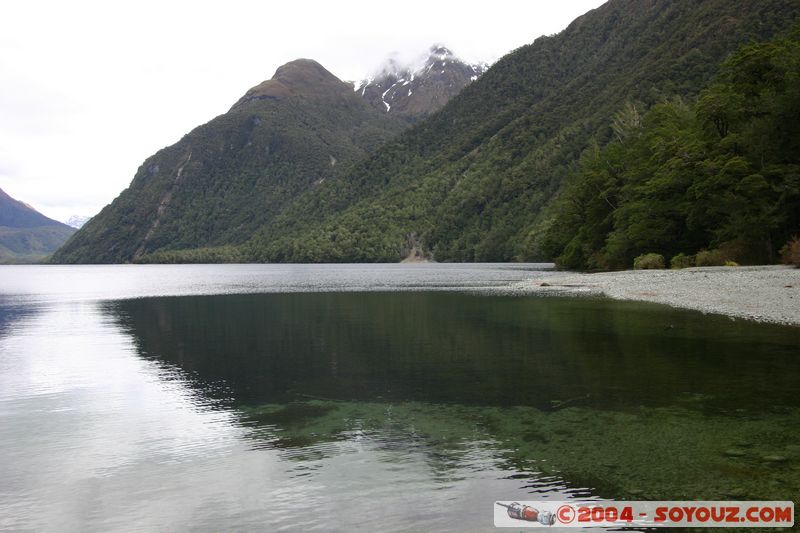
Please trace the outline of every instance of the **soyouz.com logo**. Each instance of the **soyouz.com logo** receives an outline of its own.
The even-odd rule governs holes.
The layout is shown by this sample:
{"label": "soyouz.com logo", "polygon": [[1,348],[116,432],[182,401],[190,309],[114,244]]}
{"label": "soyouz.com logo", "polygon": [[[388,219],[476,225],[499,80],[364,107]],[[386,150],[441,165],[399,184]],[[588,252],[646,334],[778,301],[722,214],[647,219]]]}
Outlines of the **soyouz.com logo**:
{"label": "soyouz.com logo", "polygon": [[543,501],[496,501],[494,507],[494,523],[496,527],[632,527],[784,527],[788,528],[794,526],[794,503],[790,501],[575,501]]}

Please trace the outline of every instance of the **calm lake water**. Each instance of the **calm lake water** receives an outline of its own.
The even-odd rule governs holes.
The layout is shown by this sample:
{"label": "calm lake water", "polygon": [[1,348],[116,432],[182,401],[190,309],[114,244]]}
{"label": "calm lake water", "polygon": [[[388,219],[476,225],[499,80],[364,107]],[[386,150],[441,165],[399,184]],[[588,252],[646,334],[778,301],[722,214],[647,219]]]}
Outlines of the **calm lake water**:
{"label": "calm lake water", "polygon": [[0,266],[0,530],[93,531],[277,530],[362,531],[480,531],[493,529],[493,501],[583,498],[673,499],[792,499],[800,493],[800,328],[762,325],[653,305],[591,298],[556,298],[492,295],[490,289],[546,274],[540,265],[224,265],[216,266]]}

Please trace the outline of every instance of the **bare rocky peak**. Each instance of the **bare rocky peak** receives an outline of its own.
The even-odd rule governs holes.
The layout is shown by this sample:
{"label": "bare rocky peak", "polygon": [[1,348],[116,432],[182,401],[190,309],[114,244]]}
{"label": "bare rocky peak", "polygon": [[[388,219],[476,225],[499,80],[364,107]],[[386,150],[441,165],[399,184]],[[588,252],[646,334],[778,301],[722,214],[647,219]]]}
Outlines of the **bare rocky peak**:
{"label": "bare rocky peak", "polygon": [[412,65],[403,65],[393,58],[387,59],[374,75],[354,84],[354,90],[375,107],[385,112],[413,120],[426,116],[442,107],[448,100],[457,94],[466,86],[487,70],[489,64],[483,63],[469,64],[458,58],[453,52],[443,45],[433,45],[420,61]]}

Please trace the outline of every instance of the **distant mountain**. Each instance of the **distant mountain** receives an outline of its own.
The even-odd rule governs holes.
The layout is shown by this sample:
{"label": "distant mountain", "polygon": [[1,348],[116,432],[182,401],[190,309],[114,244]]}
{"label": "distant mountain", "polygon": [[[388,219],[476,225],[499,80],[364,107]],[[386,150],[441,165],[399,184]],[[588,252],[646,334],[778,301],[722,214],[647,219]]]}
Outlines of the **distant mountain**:
{"label": "distant mountain", "polygon": [[115,263],[146,260],[155,251],[194,250],[191,256],[180,260],[238,260],[240,253],[229,255],[216,249],[213,257],[202,256],[202,248],[239,245],[268,222],[298,195],[323,184],[341,169],[366,156],[408,125],[401,119],[376,110],[347,83],[340,80],[314,60],[299,59],[279,67],[273,77],[248,90],[226,113],[193,130],[174,145],[161,150],[142,164],[129,187],[77,232],[53,258],[55,262]]}
{"label": "distant mountain", "polygon": [[87,222],[92,218],[90,216],[72,215],[66,222],[67,225],[74,228],[79,229]]}
{"label": "distant mountain", "polygon": [[73,228],[45,216],[26,204],[13,198],[0,189],[0,263],[21,262],[35,262],[40,261],[60,247],[75,231]]}
{"label": "distant mountain", "polygon": [[433,45],[423,59],[415,65],[401,65],[394,59],[389,59],[371,76],[354,84],[354,90],[380,111],[414,120],[422,118],[439,109],[471,82],[475,80],[488,69],[488,63],[477,63],[469,64],[461,60],[443,45]]}

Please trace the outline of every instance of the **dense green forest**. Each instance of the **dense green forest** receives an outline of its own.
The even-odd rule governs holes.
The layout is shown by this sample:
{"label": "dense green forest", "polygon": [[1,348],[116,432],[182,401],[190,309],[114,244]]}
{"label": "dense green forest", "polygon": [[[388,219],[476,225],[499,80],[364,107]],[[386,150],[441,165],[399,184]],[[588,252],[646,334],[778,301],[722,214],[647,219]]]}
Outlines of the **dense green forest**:
{"label": "dense green forest", "polygon": [[398,261],[415,245],[439,261],[507,261],[525,259],[550,260],[558,249],[541,245],[542,226],[553,216],[546,208],[559,190],[578,171],[581,155],[590,145],[604,146],[616,138],[610,124],[627,102],[636,102],[640,111],[677,96],[689,102],[717,75],[721,63],[744,42],[766,40],[787,29],[800,12],[798,2],[772,1],[742,4],[723,1],[637,2],[620,0],[608,3],[576,20],[560,35],[543,37],[505,57],[430,119],[387,144],[372,157],[314,192],[302,196],[246,244],[246,255],[256,261]]}
{"label": "dense green forest", "polygon": [[796,174],[791,159],[796,152],[797,103],[792,98],[797,76],[791,28],[800,15],[800,1],[731,2],[727,0],[613,0],[573,21],[561,34],[541,37],[502,58],[440,110],[408,130],[368,111],[335,83],[304,92],[305,79],[295,81],[299,98],[250,99],[145,162],[129,189],[82,230],[55,256],[59,262],[356,262],[397,261],[414,251],[440,261],[558,260],[571,268],[629,268],[633,257],[645,252],[693,254],[703,248],[722,249],[716,256],[743,262],[771,261],[797,226]]}
{"label": "dense green forest", "polygon": [[672,98],[645,111],[643,105],[630,102],[613,117],[613,140],[601,150],[595,142],[582,156],[580,168],[574,175],[533,238],[537,255],[556,257],[560,266],[573,269],[630,268],[634,257],[644,253],[659,253],[668,258],[682,253],[673,266],[691,264],[691,255],[706,249],[700,256],[707,264],[734,261],[742,263],[774,263],[778,249],[800,230],[800,25],[790,36],[765,43],[744,45],[725,62],[720,75],[694,99]]}

